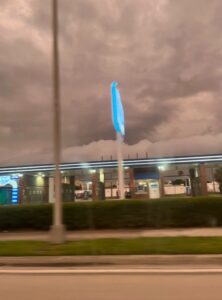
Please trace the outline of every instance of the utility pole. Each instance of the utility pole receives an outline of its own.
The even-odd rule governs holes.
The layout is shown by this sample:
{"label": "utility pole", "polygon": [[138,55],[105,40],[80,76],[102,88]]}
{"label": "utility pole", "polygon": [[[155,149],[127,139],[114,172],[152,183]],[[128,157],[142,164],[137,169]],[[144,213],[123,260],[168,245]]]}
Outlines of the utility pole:
{"label": "utility pole", "polygon": [[53,68],[52,72],[53,86],[53,125],[54,147],[54,152],[55,174],[55,178],[54,182],[55,186],[55,201],[53,211],[53,224],[51,228],[51,242],[57,244],[62,244],[65,240],[65,231],[64,226],[62,223],[62,212],[61,189],[61,175],[60,171],[61,149],[61,123],[60,100],[60,89],[59,58],[58,35],[58,0],[52,0],[52,46]]}
{"label": "utility pole", "polygon": [[124,182],[124,171],[123,166],[122,149],[122,144],[123,138],[121,134],[120,133],[116,133],[117,152],[118,164],[118,174],[119,194],[119,198],[121,199],[125,199]]}

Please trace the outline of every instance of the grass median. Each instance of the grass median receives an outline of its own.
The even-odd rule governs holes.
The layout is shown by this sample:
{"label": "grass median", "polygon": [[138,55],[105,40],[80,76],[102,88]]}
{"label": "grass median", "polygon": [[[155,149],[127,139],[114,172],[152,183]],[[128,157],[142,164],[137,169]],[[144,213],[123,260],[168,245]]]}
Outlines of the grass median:
{"label": "grass median", "polygon": [[190,254],[222,254],[222,237],[149,237],[147,238],[123,239],[99,239],[91,240],[71,241],[61,245],[53,245],[49,243],[40,241],[0,241],[0,256],[58,256],[91,255],[159,255]]}

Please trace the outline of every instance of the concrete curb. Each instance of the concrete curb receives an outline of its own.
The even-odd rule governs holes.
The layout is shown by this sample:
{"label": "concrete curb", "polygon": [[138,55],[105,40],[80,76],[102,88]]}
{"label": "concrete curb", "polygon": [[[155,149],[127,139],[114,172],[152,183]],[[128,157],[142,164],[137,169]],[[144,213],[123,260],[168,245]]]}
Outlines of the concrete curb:
{"label": "concrete curb", "polygon": [[142,266],[146,267],[151,266],[177,266],[181,265],[210,266],[208,265],[220,267],[222,266],[222,255],[136,255],[122,256],[120,255],[110,256],[45,256],[23,257],[0,257],[0,267],[10,266],[21,267],[53,267],[60,266],[58,267],[93,266]]}
{"label": "concrete curb", "polygon": [[[117,238],[126,239],[130,238],[151,237],[222,237],[222,227],[215,228],[188,228],[154,229],[141,229],[119,230],[90,230],[66,231],[66,237],[68,241],[75,240],[88,240],[104,238]],[[10,232],[6,231],[4,232],[0,232],[0,241],[26,240],[33,241],[35,240],[40,241],[49,241],[50,237],[50,233],[46,231],[24,231]]]}

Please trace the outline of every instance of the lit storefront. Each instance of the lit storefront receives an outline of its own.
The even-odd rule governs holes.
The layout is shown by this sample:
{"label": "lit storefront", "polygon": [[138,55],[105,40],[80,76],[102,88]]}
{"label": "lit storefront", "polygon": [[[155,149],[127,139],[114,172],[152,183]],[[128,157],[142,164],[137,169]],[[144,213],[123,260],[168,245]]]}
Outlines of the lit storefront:
{"label": "lit storefront", "polygon": [[[222,165],[222,155],[210,155],[206,156],[193,156],[170,158],[159,158],[124,160],[124,188],[126,198],[143,199],[157,199],[164,196],[180,194],[197,196],[200,195],[207,195],[208,192],[218,192],[218,185],[214,181],[214,171]],[[62,198],[64,202],[72,202],[76,200],[93,200],[116,199],[119,197],[118,192],[118,179],[117,162],[113,160],[111,161],[104,161],[84,163],[73,163],[61,164],[62,182]],[[0,167],[0,205],[17,204],[54,203],[54,188],[53,165],[37,165],[34,166]],[[207,187],[210,183],[210,188]]]}

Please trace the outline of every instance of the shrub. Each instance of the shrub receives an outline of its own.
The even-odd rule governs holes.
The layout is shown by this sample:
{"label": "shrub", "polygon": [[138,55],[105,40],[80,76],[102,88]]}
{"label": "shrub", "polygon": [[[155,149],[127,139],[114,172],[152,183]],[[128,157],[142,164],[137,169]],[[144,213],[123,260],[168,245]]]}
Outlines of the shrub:
{"label": "shrub", "polygon": [[[153,228],[171,228],[222,226],[222,197],[200,197],[198,198],[171,198],[152,200],[143,200],[105,201],[73,203],[63,205],[64,224],[68,230],[95,229],[120,229]],[[52,205],[48,204],[40,205],[10,206],[4,206],[0,207],[0,230],[48,230],[52,223]]]}

